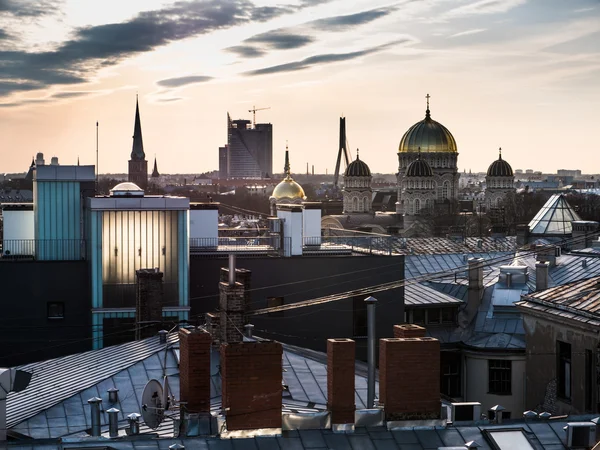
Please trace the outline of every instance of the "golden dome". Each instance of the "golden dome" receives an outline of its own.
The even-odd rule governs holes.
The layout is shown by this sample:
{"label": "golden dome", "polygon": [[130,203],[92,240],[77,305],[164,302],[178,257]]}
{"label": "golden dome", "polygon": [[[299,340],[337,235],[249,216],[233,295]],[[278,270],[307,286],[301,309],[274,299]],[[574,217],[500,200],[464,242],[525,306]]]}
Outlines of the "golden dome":
{"label": "golden dome", "polygon": [[405,133],[400,142],[398,152],[401,153],[418,153],[420,147],[420,151],[424,153],[436,152],[441,153],[457,153],[457,148],[456,141],[448,129],[438,122],[431,119],[429,107],[429,96],[427,96],[427,107],[425,119],[415,124]]}
{"label": "golden dome", "polygon": [[272,194],[272,198],[279,200],[286,198],[293,199],[298,199],[305,200],[306,198],[303,188],[289,176],[288,176],[276,186]]}
{"label": "golden dome", "polygon": [[286,144],[285,163],[284,170],[286,177],[275,187],[271,197],[269,198],[277,200],[290,199],[294,200],[298,199],[302,200],[306,200],[306,197],[303,188],[296,182],[292,179],[290,170],[289,157],[289,153]]}

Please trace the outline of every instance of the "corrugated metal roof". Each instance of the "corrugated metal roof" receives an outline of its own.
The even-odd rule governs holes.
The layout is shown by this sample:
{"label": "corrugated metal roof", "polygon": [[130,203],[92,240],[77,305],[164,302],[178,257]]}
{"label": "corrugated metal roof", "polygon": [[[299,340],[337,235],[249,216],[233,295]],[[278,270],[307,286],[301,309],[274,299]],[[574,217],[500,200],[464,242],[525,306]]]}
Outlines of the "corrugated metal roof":
{"label": "corrugated metal roof", "polygon": [[[65,399],[94,386],[126,368],[147,358],[165,348],[165,344],[160,344],[158,336],[142,340],[105,348],[100,350],[90,351],[41,362],[24,365],[18,368],[33,374],[28,388],[19,393],[9,392],[7,399],[7,426],[11,427],[40,412],[50,408]],[[173,334],[169,338],[168,343],[177,342],[177,335]],[[94,396],[90,394],[85,400]]]}
{"label": "corrugated metal roof", "polygon": [[406,306],[412,307],[421,306],[444,306],[442,305],[451,306],[457,306],[463,304],[463,301],[422,284],[410,284],[405,286],[405,297],[404,301]]}

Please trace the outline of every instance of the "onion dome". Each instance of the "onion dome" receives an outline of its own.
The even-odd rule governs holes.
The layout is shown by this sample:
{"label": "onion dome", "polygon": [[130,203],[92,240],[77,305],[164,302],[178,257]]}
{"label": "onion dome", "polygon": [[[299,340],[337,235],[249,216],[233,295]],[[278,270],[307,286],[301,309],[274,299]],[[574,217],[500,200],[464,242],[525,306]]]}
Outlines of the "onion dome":
{"label": "onion dome", "polygon": [[420,148],[416,149],[419,153],[416,160],[410,163],[406,170],[405,177],[434,177],[433,171],[430,165],[426,161],[421,159],[420,154]]}
{"label": "onion dome", "polygon": [[345,177],[371,177],[371,173],[370,169],[366,163],[359,159],[359,152],[357,148],[357,154],[356,159],[349,164],[344,174]]}
{"label": "onion dome", "polygon": [[425,119],[415,124],[405,133],[400,142],[398,152],[401,153],[417,153],[419,146],[423,152],[453,153],[457,153],[457,147],[455,139],[448,129],[438,122],[431,118],[429,106],[429,93],[427,96],[427,106]]}
{"label": "onion dome", "polygon": [[487,176],[494,177],[510,177],[514,176],[512,168],[509,163],[502,159],[501,148],[499,150],[499,159],[493,162],[489,167],[487,171]]}
{"label": "onion dome", "polygon": [[306,200],[306,197],[303,188],[296,182],[292,178],[290,173],[289,154],[286,146],[285,161],[285,165],[284,169],[286,176],[274,189],[271,197],[276,200],[280,200],[285,198],[295,200],[295,199]]}

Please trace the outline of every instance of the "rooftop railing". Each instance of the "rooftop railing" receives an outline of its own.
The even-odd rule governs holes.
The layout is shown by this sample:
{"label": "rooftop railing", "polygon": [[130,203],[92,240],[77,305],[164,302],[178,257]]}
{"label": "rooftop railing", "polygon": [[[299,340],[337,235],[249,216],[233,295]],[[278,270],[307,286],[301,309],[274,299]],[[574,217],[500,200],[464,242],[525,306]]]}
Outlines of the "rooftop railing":
{"label": "rooftop railing", "polygon": [[30,260],[63,261],[68,260],[72,261],[86,259],[86,241],[82,239],[57,239],[47,240],[25,239],[17,239],[13,240],[0,240],[0,259],[5,260]]}

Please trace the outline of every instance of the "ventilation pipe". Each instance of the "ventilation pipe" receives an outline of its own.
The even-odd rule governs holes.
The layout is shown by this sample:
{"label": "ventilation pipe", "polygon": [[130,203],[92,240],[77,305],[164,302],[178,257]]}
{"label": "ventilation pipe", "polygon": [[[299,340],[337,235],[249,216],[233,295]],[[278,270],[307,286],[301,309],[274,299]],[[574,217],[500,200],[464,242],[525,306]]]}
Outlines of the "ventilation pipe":
{"label": "ventilation pipe", "polygon": [[121,411],[115,408],[110,408],[107,412],[109,420],[109,437],[114,438],[118,437],[118,415]]}
{"label": "ventilation pipe", "polygon": [[508,272],[507,274],[506,272],[506,286],[508,289],[512,288],[512,273]]}
{"label": "ventilation pipe", "polygon": [[160,330],[158,333],[159,339],[159,343],[162,344],[166,344],[167,342],[168,331],[164,330]]}
{"label": "ventilation pipe", "polygon": [[91,418],[91,436],[97,437],[101,436],[101,422],[100,409],[100,405],[102,401],[101,398],[95,397],[88,400],[88,404],[90,404]]}
{"label": "ventilation pipe", "polygon": [[506,409],[502,406],[500,405],[496,405],[488,410],[494,412],[494,418],[493,422],[496,424],[502,424],[503,420],[503,411]]}
{"label": "ventilation pipe", "polygon": [[254,325],[252,324],[247,324],[244,326],[245,332],[245,337],[249,339],[253,339],[253,331]]}
{"label": "ventilation pipe", "polygon": [[114,404],[118,403],[119,402],[119,398],[118,395],[119,389],[112,387],[114,388],[109,388],[107,391],[108,395],[108,399],[109,403]]}
{"label": "ventilation pipe", "polygon": [[367,305],[368,335],[368,377],[367,381],[368,385],[367,398],[367,409],[374,409],[375,391],[375,386],[376,342],[376,322],[375,309],[377,301],[374,297],[370,296],[365,301]]}
{"label": "ventilation pipe", "polygon": [[549,262],[541,262],[537,261],[536,264],[536,291],[540,291],[543,290],[548,289],[549,285]]}
{"label": "ventilation pipe", "polygon": [[140,419],[141,415],[138,413],[132,413],[127,416],[128,425],[128,429],[126,431],[129,436],[138,435],[140,431]]}
{"label": "ventilation pipe", "polygon": [[229,254],[228,277],[228,283],[230,286],[234,286],[236,281],[236,272],[235,274],[236,266],[236,258],[235,254]]}

